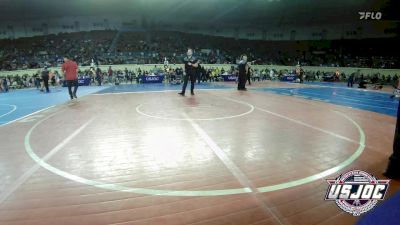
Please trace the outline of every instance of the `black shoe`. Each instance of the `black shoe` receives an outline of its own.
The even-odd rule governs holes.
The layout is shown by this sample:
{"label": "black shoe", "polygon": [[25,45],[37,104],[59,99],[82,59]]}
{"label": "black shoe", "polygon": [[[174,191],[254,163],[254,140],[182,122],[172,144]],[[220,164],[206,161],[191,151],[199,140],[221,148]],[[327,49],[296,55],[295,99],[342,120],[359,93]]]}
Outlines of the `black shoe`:
{"label": "black shoe", "polygon": [[191,95],[195,95],[194,92],[191,92]]}
{"label": "black shoe", "polygon": [[177,93],[180,94],[178,95],[185,96],[185,93],[179,92],[181,93]]}

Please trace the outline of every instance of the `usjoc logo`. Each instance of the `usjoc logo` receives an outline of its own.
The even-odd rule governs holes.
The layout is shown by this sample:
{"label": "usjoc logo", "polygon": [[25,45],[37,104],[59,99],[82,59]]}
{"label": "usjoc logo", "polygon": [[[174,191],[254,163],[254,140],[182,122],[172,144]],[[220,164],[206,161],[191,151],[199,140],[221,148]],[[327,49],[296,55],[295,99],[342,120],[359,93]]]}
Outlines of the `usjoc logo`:
{"label": "usjoc logo", "polygon": [[382,13],[380,12],[359,12],[360,18],[360,20],[366,20],[370,19],[375,20],[380,20],[382,17]]}
{"label": "usjoc logo", "polygon": [[388,189],[390,180],[378,180],[373,176],[365,171],[357,170],[353,170],[341,175],[335,179],[327,179],[329,186],[324,200],[331,201],[335,201],[339,208],[355,216],[359,216],[364,213],[372,209],[376,205],[379,200],[383,200]]}

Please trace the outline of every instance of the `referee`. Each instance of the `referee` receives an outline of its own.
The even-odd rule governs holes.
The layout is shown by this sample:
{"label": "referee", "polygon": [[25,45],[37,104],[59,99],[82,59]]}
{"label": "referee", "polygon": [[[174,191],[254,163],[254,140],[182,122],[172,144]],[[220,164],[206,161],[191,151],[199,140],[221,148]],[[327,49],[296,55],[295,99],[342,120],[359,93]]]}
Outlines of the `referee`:
{"label": "referee", "polygon": [[184,69],[185,67],[184,83],[182,89],[183,90],[179,93],[178,94],[182,96],[185,96],[186,87],[187,87],[188,80],[190,77],[191,85],[191,95],[194,95],[194,87],[196,79],[198,63],[198,61],[193,55],[193,50],[190,48],[188,48],[187,53],[187,57],[184,58],[184,65],[185,63]]}
{"label": "referee", "polygon": [[249,70],[249,66],[247,62],[247,57],[246,55],[242,55],[241,59],[238,64],[239,75],[238,80],[238,87],[237,89],[241,91],[245,91],[247,90],[245,86],[246,84],[247,77]]}

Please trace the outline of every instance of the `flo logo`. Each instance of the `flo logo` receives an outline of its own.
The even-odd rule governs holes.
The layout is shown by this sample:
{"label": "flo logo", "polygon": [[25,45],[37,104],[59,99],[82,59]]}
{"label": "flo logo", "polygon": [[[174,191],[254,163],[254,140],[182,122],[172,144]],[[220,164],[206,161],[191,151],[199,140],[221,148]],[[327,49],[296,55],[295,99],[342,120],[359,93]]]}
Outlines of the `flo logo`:
{"label": "flo logo", "polygon": [[370,19],[375,20],[380,20],[382,17],[382,13],[380,12],[359,12],[360,18],[360,20],[366,20]]}
{"label": "flo logo", "polygon": [[343,210],[355,216],[359,216],[364,213],[372,209],[376,205],[379,200],[383,200],[388,189],[390,180],[378,180],[373,176],[366,172],[359,170],[353,170],[341,175],[335,179],[328,179],[327,181],[329,185],[325,198],[325,200],[332,201],[336,201],[336,204]]}

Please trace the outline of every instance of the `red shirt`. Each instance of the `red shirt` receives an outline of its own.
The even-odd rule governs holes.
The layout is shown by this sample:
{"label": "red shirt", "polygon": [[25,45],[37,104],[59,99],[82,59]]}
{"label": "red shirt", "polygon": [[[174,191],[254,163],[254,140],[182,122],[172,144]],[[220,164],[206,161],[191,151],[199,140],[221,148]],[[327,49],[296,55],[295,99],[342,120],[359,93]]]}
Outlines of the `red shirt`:
{"label": "red shirt", "polygon": [[62,71],[65,72],[65,80],[76,80],[78,78],[77,75],[78,66],[77,63],[71,60],[67,60],[62,66]]}

